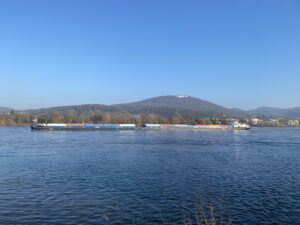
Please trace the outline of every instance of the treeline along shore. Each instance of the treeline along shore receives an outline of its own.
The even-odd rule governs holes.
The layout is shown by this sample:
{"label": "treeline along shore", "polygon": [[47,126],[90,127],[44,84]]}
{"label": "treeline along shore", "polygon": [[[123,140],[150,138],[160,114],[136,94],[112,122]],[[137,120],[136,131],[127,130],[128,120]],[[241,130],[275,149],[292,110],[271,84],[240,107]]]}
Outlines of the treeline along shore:
{"label": "treeline along shore", "polygon": [[128,123],[132,123],[140,126],[147,123],[160,124],[172,123],[173,124],[227,124],[231,122],[230,119],[222,118],[194,118],[190,116],[177,113],[171,116],[162,116],[154,114],[134,114],[125,113],[121,114],[117,113],[99,113],[90,115],[84,114],[64,114],[60,113],[40,114],[18,113],[11,112],[13,113],[0,114],[0,126],[23,126],[30,125],[35,118],[42,123],[94,123],[111,124]]}
{"label": "treeline along shore", "polygon": [[172,115],[166,116],[155,114],[137,114],[123,113],[107,112],[91,114],[67,113],[53,112],[45,114],[29,113],[19,113],[12,111],[13,112],[0,114],[0,126],[29,126],[35,118],[42,123],[86,123],[109,124],[122,124],[132,123],[141,126],[148,123],[155,124],[187,124],[191,125],[200,124],[231,124],[233,120],[239,120],[239,122],[246,123],[255,127],[300,127],[300,119],[276,118],[250,118],[204,117],[199,118],[189,115],[181,113],[176,113]]}

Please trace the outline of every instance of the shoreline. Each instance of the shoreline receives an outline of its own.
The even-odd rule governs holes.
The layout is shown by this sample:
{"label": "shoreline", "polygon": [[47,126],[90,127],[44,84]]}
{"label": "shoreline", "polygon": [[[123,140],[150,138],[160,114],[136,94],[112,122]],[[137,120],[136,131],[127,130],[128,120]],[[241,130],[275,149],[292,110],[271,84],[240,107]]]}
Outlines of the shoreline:
{"label": "shoreline", "polygon": [[[300,128],[300,126],[251,126],[251,128]],[[22,124],[6,125],[0,125],[0,127],[28,127],[30,128],[32,124],[30,123],[28,124]],[[159,130],[157,129],[151,129],[154,130]],[[169,129],[164,129],[167,130]],[[186,130],[188,130],[187,128]]]}

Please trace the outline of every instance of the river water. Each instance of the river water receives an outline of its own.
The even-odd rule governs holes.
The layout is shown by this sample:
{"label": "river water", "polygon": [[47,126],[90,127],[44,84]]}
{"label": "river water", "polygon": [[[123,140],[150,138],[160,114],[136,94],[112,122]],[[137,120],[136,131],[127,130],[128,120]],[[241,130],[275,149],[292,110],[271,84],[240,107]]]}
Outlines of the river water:
{"label": "river water", "polygon": [[1,127],[0,132],[0,224],[160,224],[164,220],[182,224],[183,215],[192,215],[196,205],[209,203],[222,205],[225,215],[233,220],[233,224],[300,224],[300,129],[286,128],[255,128],[248,131],[196,131],[169,131],[163,132],[149,131],[47,132],[39,131],[31,132],[28,127]]}

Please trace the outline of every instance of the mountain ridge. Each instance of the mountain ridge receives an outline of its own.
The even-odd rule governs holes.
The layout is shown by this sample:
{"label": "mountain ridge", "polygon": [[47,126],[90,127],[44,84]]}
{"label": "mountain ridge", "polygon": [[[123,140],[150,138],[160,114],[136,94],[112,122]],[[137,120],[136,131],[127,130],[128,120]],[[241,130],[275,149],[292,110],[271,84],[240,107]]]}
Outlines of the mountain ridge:
{"label": "mountain ridge", "polygon": [[229,116],[233,113],[228,109],[222,106],[200,99],[194,97],[186,96],[176,96],[168,95],[166,96],[161,96],[138,101],[130,103],[116,104],[112,105],[96,104],[72,105],[68,106],[64,106],[45,108],[24,110],[23,112],[34,113],[38,113],[43,114],[56,112],[65,113],[90,113],[88,114],[97,113],[109,112],[120,113],[145,114],[157,114],[165,116],[169,116],[178,113],[183,113],[194,117],[199,116],[201,117],[206,116]]}
{"label": "mountain ridge", "polygon": [[[110,112],[115,113],[149,114],[157,114],[165,116],[169,116],[178,113],[189,115],[193,117],[300,117],[300,107],[289,108],[285,109],[273,107],[261,107],[251,110],[244,110],[236,108],[227,108],[217,104],[191,96],[166,95],[146,99],[129,103],[107,105],[103,104],[89,104],[75,105],[59,106],[36,109],[21,110],[22,112],[29,113],[45,114],[57,112],[59,113],[84,114],[90,114]],[[0,107],[0,113],[7,113],[11,111],[11,108],[4,107]]]}

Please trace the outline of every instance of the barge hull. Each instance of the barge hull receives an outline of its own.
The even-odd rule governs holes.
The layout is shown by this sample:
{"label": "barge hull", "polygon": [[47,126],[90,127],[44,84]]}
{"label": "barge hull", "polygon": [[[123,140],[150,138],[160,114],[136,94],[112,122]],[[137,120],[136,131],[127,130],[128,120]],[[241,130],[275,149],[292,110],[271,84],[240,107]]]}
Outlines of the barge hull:
{"label": "barge hull", "polygon": [[131,130],[136,130],[138,129],[132,128],[56,128],[38,127],[31,127],[32,131],[115,131]]}
{"label": "barge hull", "polygon": [[135,130],[139,130],[170,131],[188,131],[186,130],[195,131],[201,131],[205,130],[209,131],[213,130],[218,131],[241,130],[246,130],[250,129],[250,125],[240,124],[235,123],[231,125],[200,125],[172,124],[146,124],[141,127],[134,124],[59,124],[55,123],[47,124],[42,124],[39,123],[31,125],[31,130],[46,131],[108,131]]}

